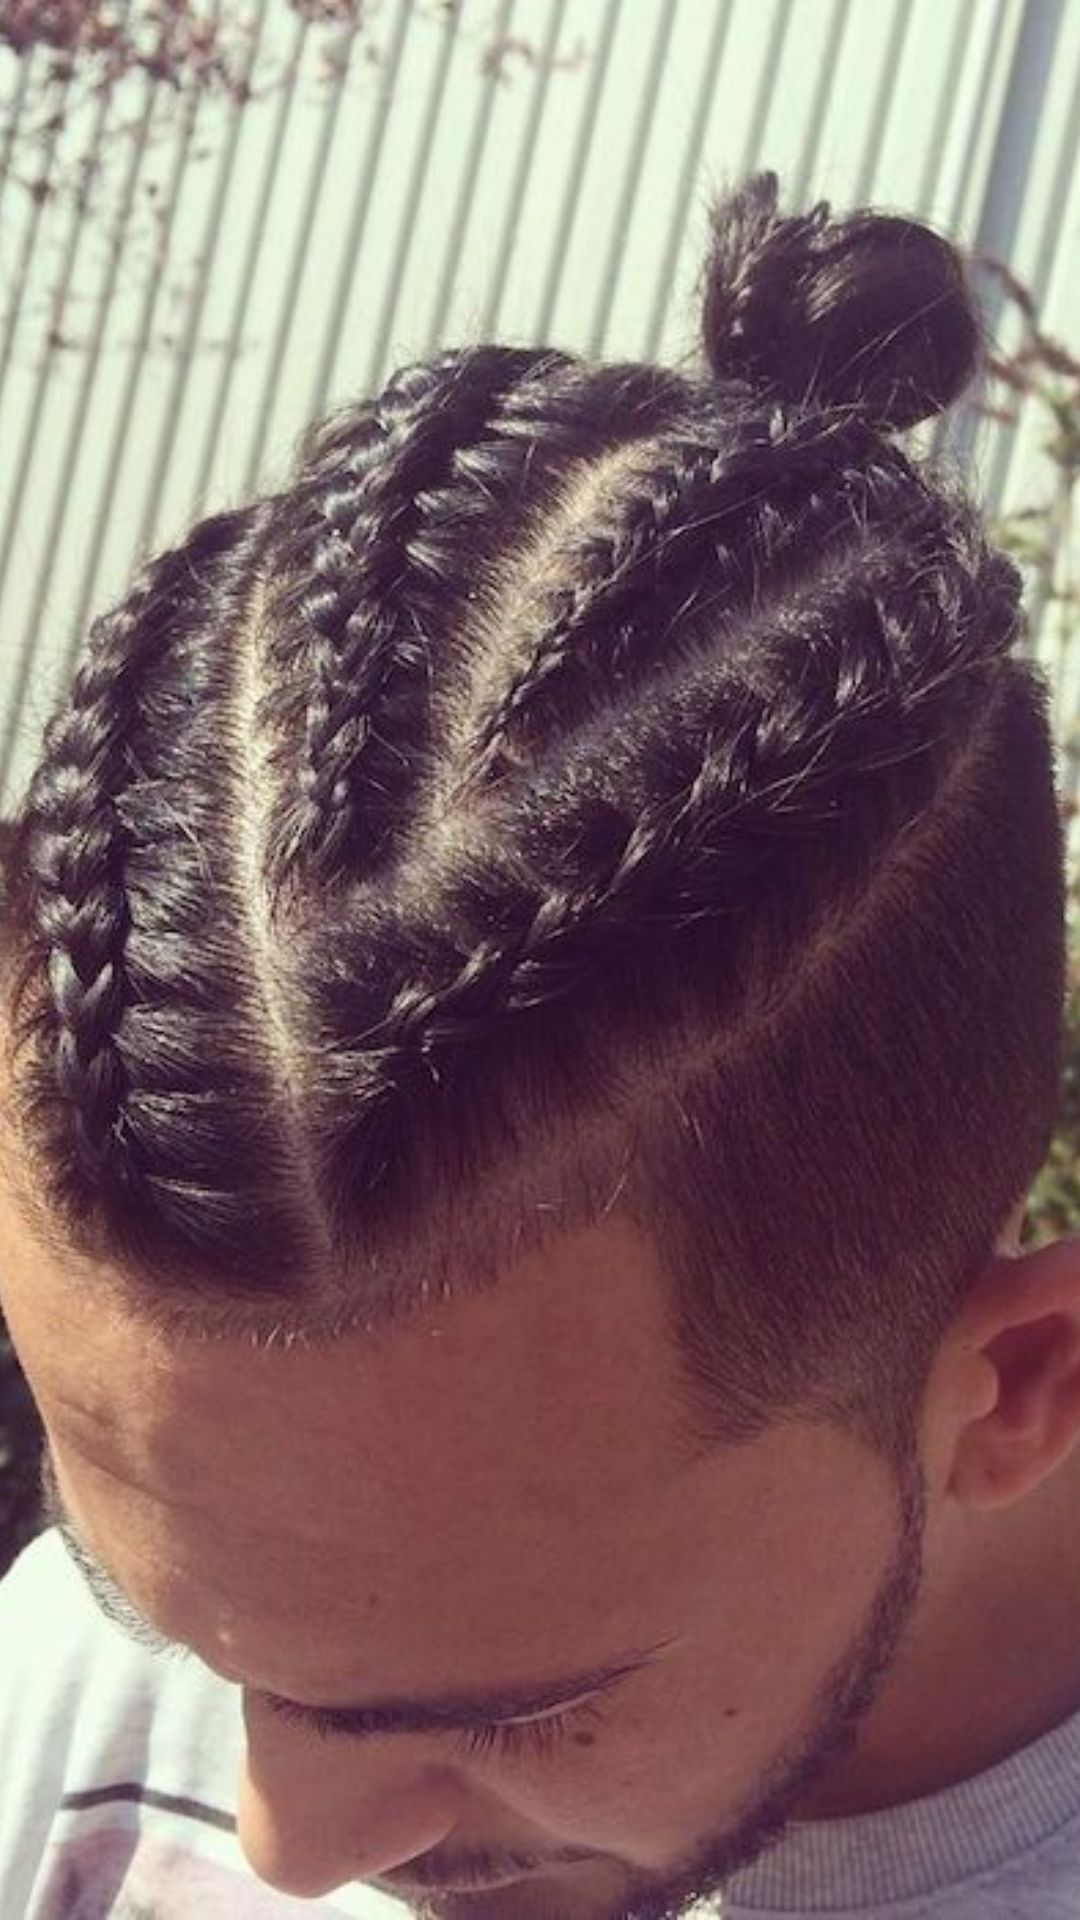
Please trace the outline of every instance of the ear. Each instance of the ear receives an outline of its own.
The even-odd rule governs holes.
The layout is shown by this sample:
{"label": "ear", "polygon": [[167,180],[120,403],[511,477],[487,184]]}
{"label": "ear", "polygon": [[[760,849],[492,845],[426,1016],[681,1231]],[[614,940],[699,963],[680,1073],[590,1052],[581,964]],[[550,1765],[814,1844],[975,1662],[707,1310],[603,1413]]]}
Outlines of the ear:
{"label": "ear", "polygon": [[979,1376],[979,1406],[957,1431],[948,1490],[967,1507],[986,1511],[1012,1504],[1052,1474],[1080,1442],[1080,1233],[1025,1254],[995,1258],[965,1300],[944,1342],[946,1365],[969,1380]]}

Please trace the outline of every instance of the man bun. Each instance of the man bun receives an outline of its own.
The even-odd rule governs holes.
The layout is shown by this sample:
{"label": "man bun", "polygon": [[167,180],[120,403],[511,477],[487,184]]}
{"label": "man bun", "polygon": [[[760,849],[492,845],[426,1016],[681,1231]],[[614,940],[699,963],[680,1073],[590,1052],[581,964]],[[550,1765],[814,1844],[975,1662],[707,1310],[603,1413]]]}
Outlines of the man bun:
{"label": "man bun", "polygon": [[707,360],[717,380],[739,377],[765,385],[796,406],[859,408],[884,431],[905,429],[944,410],[965,388],[980,364],[982,338],[979,316],[957,249],[918,221],[862,210],[834,220],[824,200],[804,213],[786,216],[779,213],[777,174],[764,171],[716,201],[710,211],[711,241],[703,273],[703,343]]}

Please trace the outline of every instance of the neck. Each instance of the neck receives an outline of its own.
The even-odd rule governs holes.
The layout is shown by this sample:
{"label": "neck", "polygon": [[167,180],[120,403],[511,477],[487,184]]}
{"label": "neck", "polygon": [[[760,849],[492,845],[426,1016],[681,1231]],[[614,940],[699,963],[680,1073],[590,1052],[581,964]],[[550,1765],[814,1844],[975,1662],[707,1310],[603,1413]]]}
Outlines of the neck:
{"label": "neck", "polygon": [[856,1743],[801,1801],[796,1818],[811,1820],[869,1812],[930,1795],[991,1768],[1058,1725],[1080,1707],[1080,1451],[1041,1486],[1006,1509],[965,1515],[946,1548],[928,1532],[924,1585],[907,1634],[879,1696],[860,1725]]}

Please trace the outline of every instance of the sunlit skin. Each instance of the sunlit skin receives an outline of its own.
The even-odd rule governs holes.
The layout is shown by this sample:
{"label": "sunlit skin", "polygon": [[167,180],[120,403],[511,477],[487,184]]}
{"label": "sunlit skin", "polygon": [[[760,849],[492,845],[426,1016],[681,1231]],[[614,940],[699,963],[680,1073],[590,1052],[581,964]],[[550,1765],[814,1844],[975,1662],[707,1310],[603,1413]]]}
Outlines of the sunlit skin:
{"label": "sunlit skin", "polygon": [[[769,1821],[861,1811],[936,1790],[1003,1757],[1080,1707],[1080,1450],[1080,1239],[1017,1257],[1014,1220],[940,1350],[922,1412],[925,1530],[900,1559],[916,1577],[886,1663],[837,1752],[844,1681],[860,1677],[869,1611],[896,1574],[900,1519],[892,1471],[856,1440],[824,1427],[780,1426],[745,1447],[691,1460],[673,1389],[657,1252],[616,1215],[521,1262],[495,1294],[433,1308],[385,1341],[269,1351],[155,1338],[111,1273],[80,1277],[38,1245],[7,1193],[0,1191],[2,1302],[47,1426],[64,1502],[81,1537],[151,1624],[244,1689],[248,1747],[239,1800],[239,1839],[256,1874],[284,1890],[312,1898],[351,1881],[372,1881],[429,1920],[667,1920],[757,1854]],[[654,1659],[568,1723],[548,1752],[467,1752],[455,1733],[325,1738],[270,1711],[264,1694],[324,1707],[508,1688],[573,1672],[646,1647]],[[459,1886],[479,1864],[490,1874],[524,1854],[540,1869],[487,1890]],[[809,1749],[818,1777],[784,1787]]]}

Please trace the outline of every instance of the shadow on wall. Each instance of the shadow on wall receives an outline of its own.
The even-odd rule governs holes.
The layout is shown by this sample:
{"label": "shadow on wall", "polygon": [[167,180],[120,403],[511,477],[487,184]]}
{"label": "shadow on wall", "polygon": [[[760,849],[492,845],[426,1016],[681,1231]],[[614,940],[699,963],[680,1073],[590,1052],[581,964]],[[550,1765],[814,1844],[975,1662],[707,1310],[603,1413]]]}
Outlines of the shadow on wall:
{"label": "shadow on wall", "polygon": [[38,1474],[42,1430],[36,1409],[0,1319],[0,1578],[21,1550],[40,1530]]}
{"label": "shadow on wall", "polygon": [[[39,1529],[38,1472],[41,1432],[37,1411],[0,1318],[0,1576]],[[6,868],[13,829],[9,823],[0,821],[0,889]]]}

